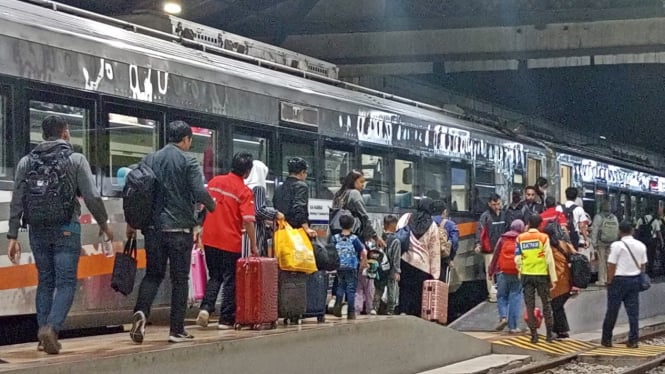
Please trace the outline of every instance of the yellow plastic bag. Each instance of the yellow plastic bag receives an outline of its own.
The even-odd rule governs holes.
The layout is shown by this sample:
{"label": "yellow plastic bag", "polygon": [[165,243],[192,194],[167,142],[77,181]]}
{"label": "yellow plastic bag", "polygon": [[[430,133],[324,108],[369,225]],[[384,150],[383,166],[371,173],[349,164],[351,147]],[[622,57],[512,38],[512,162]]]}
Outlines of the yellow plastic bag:
{"label": "yellow plastic bag", "polygon": [[278,227],[274,234],[273,242],[276,255],[280,269],[286,271],[303,272],[309,274],[316,272],[317,269],[312,245],[304,229],[294,229],[283,219],[278,222]]}

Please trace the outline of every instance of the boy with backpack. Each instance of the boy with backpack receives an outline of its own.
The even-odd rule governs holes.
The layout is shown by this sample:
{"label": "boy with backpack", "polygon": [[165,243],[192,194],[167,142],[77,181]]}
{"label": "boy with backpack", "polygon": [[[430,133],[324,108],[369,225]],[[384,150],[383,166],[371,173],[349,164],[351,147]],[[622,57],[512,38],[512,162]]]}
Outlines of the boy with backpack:
{"label": "boy with backpack", "polygon": [[607,282],[607,261],[609,254],[611,243],[617,240],[619,233],[619,222],[616,216],[610,212],[610,206],[608,201],[602,201],[600,207],[600,212],[594,218],[592,228],[591,242],[599,257],[598,266],[598,281],[595,283],[599,286],[605,286]]}
{"label": "boy with backpack", "polygon": [[358,279],[359,267],[367,268],[367,252],[361,240],[355,235],[351,233],[355,221],[353,217],[349,215],[342,215],[339,220],[342,229],[341,233],[333,235],[332,241],[337,250],[340,261],[340,266],[337,272],[338,285],[336,291],[336,301],[333,310],[333,314],[337,317],[341,317],[342,301],[346,295],[348,307],[347,319],[351,320],[356,318],[355,302]]}
{"label": "boy with backpack", "polygon": [[[394,215],[389,215],[384,217],[383,238],[386,244],[385,257],[387,259],[389,268],[383,271],[379,274],[379,278],[374,281],[375,286],[374,305],[374,310],[379,311],[382,297],[387,287],[386,314],[390,315],[394,313],[397,302],[398,283],[400,279],[401,267],[400,269],[401,255],[401,243],[395,234],[398,220]],[[369,257],[374,257],[370,252]]]}

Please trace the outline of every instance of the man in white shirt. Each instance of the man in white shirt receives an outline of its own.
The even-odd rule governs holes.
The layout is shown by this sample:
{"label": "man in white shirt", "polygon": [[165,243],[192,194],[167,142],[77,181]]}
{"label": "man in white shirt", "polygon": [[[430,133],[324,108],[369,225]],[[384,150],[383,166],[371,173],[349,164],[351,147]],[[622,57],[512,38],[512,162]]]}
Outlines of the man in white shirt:
{"label": "man in white shirt", "polygon": [[570,187],[565,190],[567,200],[563,206],[558,206],[556,210],[564,213],[570,225],[570,216],[567,211],[572,211],[572,223],[574,226],[574,230],[569,230],[571,241],[576,250],[582,250],[588,248],[589,242],[588,231],[589,219],[584,210],[583,207],[575,203],[578,195],[578,191],[575,187]]}
{"label": "man in white shirt", "polygon": [[608,259],[607,280],[607,309],[603,325],[601,344],[606,347],[612,347],[612,334],[622,302],[623,303],[629,320],[629,337],[626,346],[630,348],[638,348],[638,342],[639,336],[638,331],[640,279],[641,272],[645,271],[645,264],[647,263],[646,246],[632,236],[633,228],[630,222],[622,222],[619,227],[620,240],[612,243]]}

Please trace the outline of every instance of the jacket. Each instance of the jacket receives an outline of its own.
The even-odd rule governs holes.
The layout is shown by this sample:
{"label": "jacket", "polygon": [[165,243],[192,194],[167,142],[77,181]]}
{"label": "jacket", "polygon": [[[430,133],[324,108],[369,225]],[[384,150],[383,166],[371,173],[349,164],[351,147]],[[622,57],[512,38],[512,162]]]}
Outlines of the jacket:
{"label": "jacket", "polygon": [[[68,176],[73,183],[74,190],[78,192],[82,197],[88,209],[99,224],[103,227],[109,219],[102,199],[95,185],[90,166],[85,156],[79,153],[72,153],[69,157],[71,165],[67,172]],[[8,236],[13,237],[17,237],[24,211],[23,200],[26,193],[26,174],[30,165],[29,156],[24,156],[19,162],[16,169],[14,190],[10,206],[10,214]],[[51,141],[46,141],[37,145],[34,151],[47,153],[57,147],[71,147],[71,145],[62,139]],[[71,222],[78,223],[81,209],[78,199],[74,200],[75,207]]]}
{"label": "jacket", "polygon": [[162,229],[190,229],[198,225],[195,203],[202,203],[208,211],[213,212],[216,204],[204,186],[202,171],[198,161],[192,155],[183,151],[174,144],[170,143],[158,151],[144,158],[145,162],[151,167],[159,183],[160,210],[156,214],[157,219],[156,226]]}
{"label": "jacket", "polygon": [[309,220],[308,204],[309,200],[309,186],[303,181],[301,181],[294,177],[289,176],[282,185],[276,188],[273,198],[273,206],[278,211],[283,213],[287,222],[294,228],[301,228],[303,224],[308,224]]}
{"label": "jacket", "polygon": [[495,248],[498,241],[501,236],[505,231],[506,226],[505,223],[505,216],[503,210],[497,215],[492,211],[488,209],[481,216],[478,223],[476,233],[476,245],[479,245],[481,241],[481,233],[483,227],[488,226],[491,249]]}
{"label": "jacket", "polygon": [[343,207],[337,206],[341,203],[333,199],[333,208],[344,208],[349,210],[353,215],[355,217],[359,219],[361,224],[360,232],[356,233],[362,240],[369,240],[377,237],[377,233],[374,229],[368,213],[366,209],[364,200],[359,190],[351,189],[347,191],[341,201],[346,204]]}
{"label": "jacket", "polygon": [[396,274],[401,274],[401,244],[395,233],[383,233],[383,239],[385,242],[387,247],[385,250],[385,252],[388,257],[391,267],[389,271],[391,278]]}
{"label": "jacket", "polygon": [[551,299],[562,295],[567,294],[571,291],[572,285],[571,280],[572,276],[568,261],[568,257],[572,254],[576,252],[573,246],[566,241],[560,240],[559,243],[559,248],[554,248],[552,249],[556,272],[558,281],[555,287],[550,292]]}
{"label": "jacket", "polygon": [[[410,265],[424,272],[429,274],[435,279],[439,279],[441,267],[441,254],[439,236],[439,229],[435,222],[432,222],[430,228],[423,236],[418,239],[411,233],[410,240],[409,250],[401,255],[401,259]],[[398,223],[398,228],[404,227],[408,223],[408,219],[401,219]],[[407,217],[411,214],[406,213],[403,217]]]}

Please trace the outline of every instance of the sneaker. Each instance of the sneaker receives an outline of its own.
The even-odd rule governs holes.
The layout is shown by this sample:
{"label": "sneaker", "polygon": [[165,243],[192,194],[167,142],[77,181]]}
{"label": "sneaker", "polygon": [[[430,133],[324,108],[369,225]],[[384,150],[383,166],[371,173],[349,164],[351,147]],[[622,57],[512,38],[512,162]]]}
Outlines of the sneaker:
{"label": "sneaker", "polygon": [[130,331],[130,339],[137,344],[142,344],[144,339],[145,331],[146,319],[145,314],[141,311],[136,311],[133,316],[133,322],[132,327]]}
{"label": "sneaker", "polygon": [[639,348],[639,344],[636,342],[628,342],[630,343],[626,343],[626,347],[629,348]]}
{"label": "sneaker", "polygon": [[503,331],[507,325],[508,323],[507,319],[505,318],[501,318],[498,324],[495,329],[497,330],[495,331]]}
{"label": "sneaker", "polygon": [[377,311],[373,309],[370,311],[370,315],[377,315]]}
{"label": "sneaker", "polygon": [[557,333],[557,340],[568,339],[570,337],[568,333]]}
{"label": "sneaker", "polygon": [[332,314],[336,317],[341,318],[342,316],[342,306],[341,304],[339,305],[335,305],[333,308],[333,312]]}
{"label": "sneaker", "polygon": [[351,312],[347,313],[347,319],[350,320],[355,320],[356,318],[356,313],[354,312]]}
{"label": "sneaker", "polygon": [[603,347],[610,348],[613,346],[612,343],[612,342],[601,341],[601,344]]}
{"label": "sneaker", "polygon": [[226,321],[222,321],[220,320],[218,324],[218,329],[221,330],[230,330],[234,329],[234,323]]}
{"label": "sneaker", "polygon": [[168,341],[172,343],[179,343],[188,341],[194,339],[194,336],[193,336],[186,331],[184,331],[184,332],[176,334],[171,333],[169,336]]}
{"label": "sneaker", "polygon": [[510,329],[509,332],[511,334],[521,334],[523,331],[520,329]]}
{"label": "sneaker", "polygon": [[206,310],[200,310],[196,322],[198,326],[204,327],[204,328],[208,326],[209,320],[209,312]]}
{"label": "sneaker", "polygon": [[[42,352],[45,350],[44,347],[43,343],[40,341],[38,342],[37,351]],[[60,343],[58,341],[58,348],[60,351],[62,347]]]}
{"label": "sneaker", "polygon": [[39,329],[38,334],[38,339],[42,346],[44,351],[49,354],[58,354],[61,348],[58,338],[57,334],[54,329],[50,326],[44,326]]}

